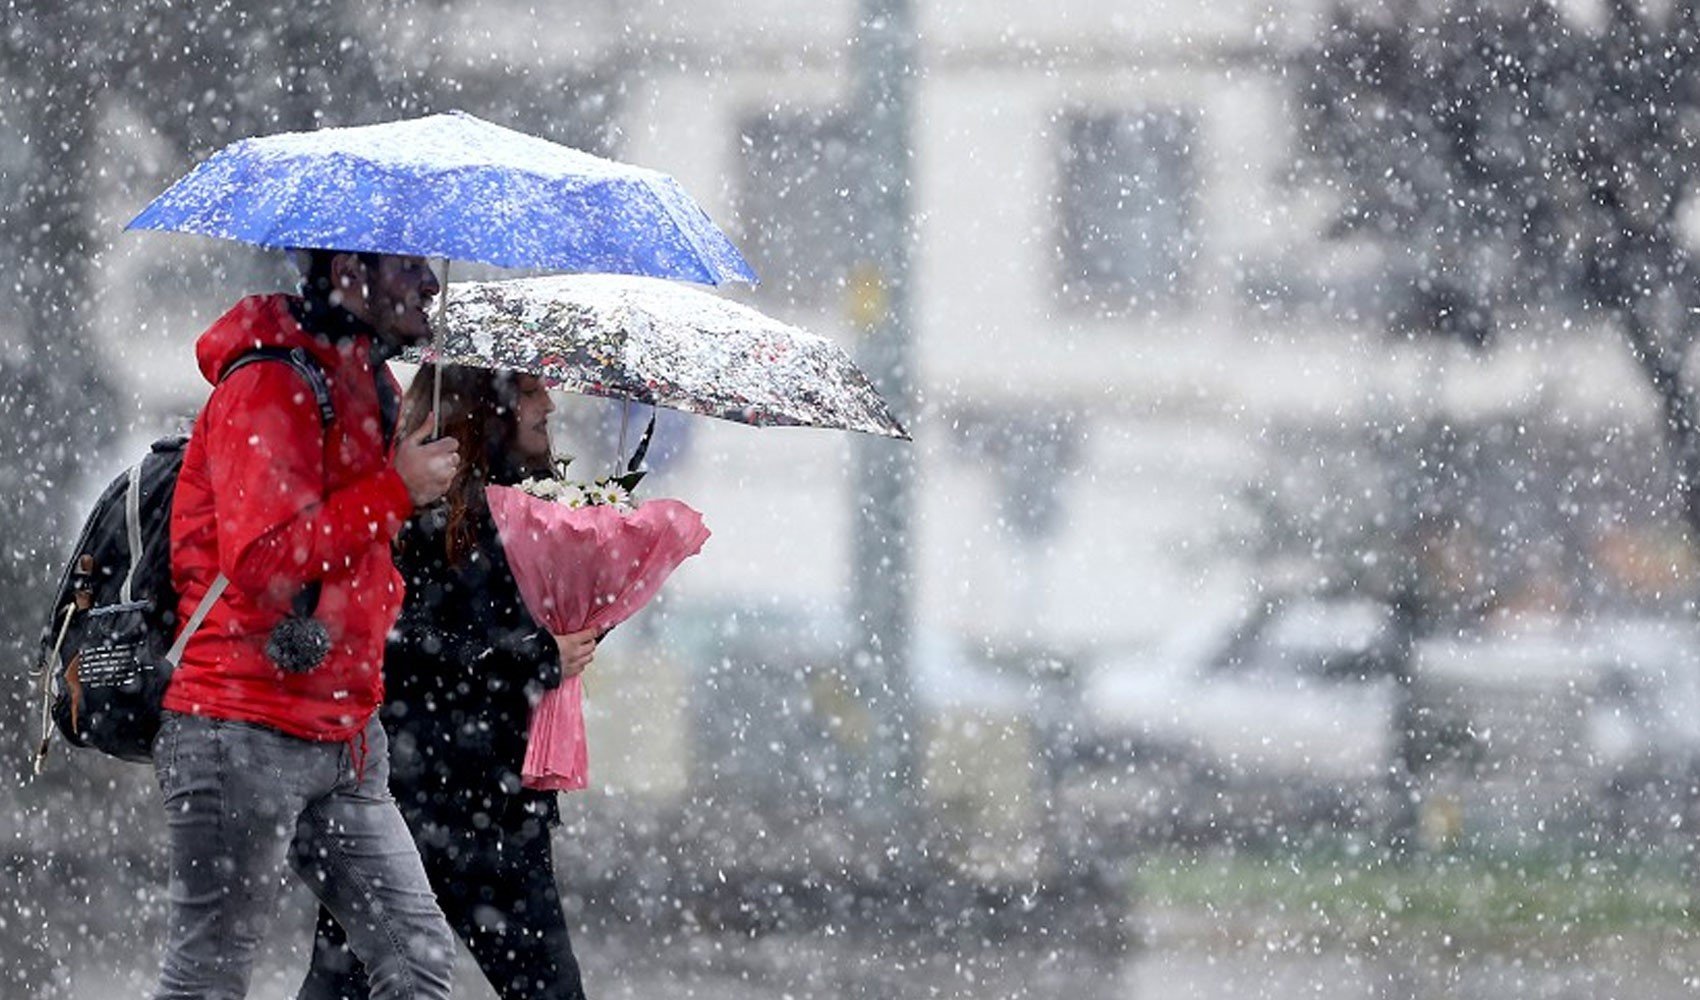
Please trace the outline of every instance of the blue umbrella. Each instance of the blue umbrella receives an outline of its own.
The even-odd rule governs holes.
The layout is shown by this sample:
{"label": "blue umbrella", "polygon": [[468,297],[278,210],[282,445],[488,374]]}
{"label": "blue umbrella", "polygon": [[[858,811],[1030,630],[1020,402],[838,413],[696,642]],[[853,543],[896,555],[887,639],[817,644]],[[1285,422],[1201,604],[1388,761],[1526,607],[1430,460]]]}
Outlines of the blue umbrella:
{"label": "blue umbrella", "polygon": [[321,248],[472,260],[501,266],[644,275],[716,284],[757,279],[742,255],[672,177],[656,171],[615,162],[486,122],[460,111],[404,121],[239,140],[206,160],[149,204],[126,228],[189,232],[280,248]]}

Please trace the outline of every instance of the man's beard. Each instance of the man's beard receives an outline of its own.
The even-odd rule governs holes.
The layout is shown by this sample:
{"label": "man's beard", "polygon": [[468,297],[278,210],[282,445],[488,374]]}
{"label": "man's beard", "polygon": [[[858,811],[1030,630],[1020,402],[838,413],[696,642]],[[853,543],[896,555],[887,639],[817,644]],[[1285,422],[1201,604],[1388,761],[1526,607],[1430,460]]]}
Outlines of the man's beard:
{"label": "man's beard", "polygon": [[428,321],[417,331],[406,329],[408,311],[405,300],[392,298],[374,289],[370,300],[374,321],[373,326],[386,346],[397,352],[414,345],[428,342],[432,336]]}

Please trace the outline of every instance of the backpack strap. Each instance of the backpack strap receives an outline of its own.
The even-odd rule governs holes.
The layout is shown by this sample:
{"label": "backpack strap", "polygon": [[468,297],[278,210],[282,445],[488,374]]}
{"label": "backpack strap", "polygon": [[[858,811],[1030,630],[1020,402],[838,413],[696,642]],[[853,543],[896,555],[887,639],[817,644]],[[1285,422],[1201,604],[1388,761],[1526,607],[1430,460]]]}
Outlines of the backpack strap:
{"label": "backpack strap", "polygon": [[[276,346],[261,346],[244,353],[228,364],[219,375],[220,383],[246,365],[264,361],[278,361],[288,364],[306,380],[312,391],[319,410],[322,428],[328,428],[334,419],[328,382],[322,367],[305,349]],[[132,581],[138,567],[141,547],[140,530],[140,485],[141,463],[130,468],[126,502],[126,522],[131,558],[130,567],[121,588],[121,601],[130,601]],[[167,658],[174,669],[188,640],[229,582],[221,573],[179,636]]]}
{"label": "backpack strap", "polygon": [[[302,376],[311,388],[318,408],[322,429],[328,429],[335,417],[327,378],[321,365],[303,348],[287,348],[275,345],[257,347],[235,358],[220,372],[218,381],[222,382],[238,370],[250,364],[265,361],[279,361],[287,364]],[[197,607],[178,634],[165,658],[174,671],[190,641],[230,582],[222,573],[217,576]],[[136,504],[135,495],[139,493],[133,471],[131,504]],[[313,587],[315,605],[318,591]],[[133,544],[131,552],[135,553],[138,547]],[[134,570],[134,554],[132,560],[132,574]]]}
{"label": "backpack strap", "polygon": [[331,402],[329,384],[323,369],[315,358],[302,347],[288,348],[277,345],[257,347],[240,355],[229,363],[220,373],[217,381],[222,382],[236,371],[251,364],[263,361],[279,361],[287,364],[298,372],[309,384],[319,410],[322,427],[328,428],[336,417]]}
{"label": "backpack strap", "polygon": [[132,599],[132,584],[139,564],[142,545],[140,506],[142,462],[137,462],[128,469],[128,482],[126,492],[125,514],[128,551],[130,555],[130,565],[120,589],[120,603],[129,603]]}
{"label": "backpack strap", "polygon": [[51,739],[52,727],[53,684],[51,679],[54,665],[60,662],[59,658],[73,613],[77,610],[75,602],[68,602],[59,613],[61,623],[54,644],[41,662],[39,671],[32,675],[40,679],[43,694],[41,716],[41,739],[33,760],[33,773],[38,776],[43,773]]}
{"label": "backpack strap", "polygon": [[221,573],[215,579],[167,653],[166,660],[170,667],[174,671],[182,656],[191,637],[203,622],[229,583],[228,579]]}

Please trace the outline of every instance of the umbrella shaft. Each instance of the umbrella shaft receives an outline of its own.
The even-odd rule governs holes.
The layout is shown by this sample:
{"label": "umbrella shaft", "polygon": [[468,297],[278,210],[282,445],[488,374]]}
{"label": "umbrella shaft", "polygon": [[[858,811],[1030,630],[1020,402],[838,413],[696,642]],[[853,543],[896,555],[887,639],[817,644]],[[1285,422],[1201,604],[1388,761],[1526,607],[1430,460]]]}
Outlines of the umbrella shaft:
{"label": "umbrella shaft", "polygon": [[621,399],[621,422],[616,454],[613,463],[613,469],[610,475],[617,476],[621,474],[621,464],[624,460],[630,409],[631,404],[630,400]]}
{"label": "umbrella shaft", "polygon": [[[434,367],[433,399],[432,403],[433,423],[432,438],[440,436],[441,422],[442,365],[439,361]],[[444,257],[438,304],[435,333],[444,329],[445,316],[448,297],[448,290],[450,258]]]}

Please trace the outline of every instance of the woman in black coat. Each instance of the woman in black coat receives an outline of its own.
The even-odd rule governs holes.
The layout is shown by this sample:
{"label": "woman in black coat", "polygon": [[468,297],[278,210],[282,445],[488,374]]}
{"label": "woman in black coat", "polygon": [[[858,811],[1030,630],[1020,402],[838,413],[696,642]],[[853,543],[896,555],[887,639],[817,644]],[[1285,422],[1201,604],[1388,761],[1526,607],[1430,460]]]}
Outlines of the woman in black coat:
{"label": "woman in black coat", "polygon": [[[543,384],[532,376],[445,365],[441,392],[442,434],[457,439],[463,464],[444,504],[416,515],[398,536],[395,559],[408,589],[385,652],[386,697],[381,716],[390,740],[391,790],[419,848],[430,882],[451,925],[503,1000],[584,997],[555,879],[549,829],[560,822],[554,793],[521,787],[529,711],[540,694],[588,666],[597,637],[590,631],[556,637],[540,626],[525,609],[484,498],[485,484],[512,485],[528,475],[552,474],[547,418],[554,407]],[[310,969],[299,1000],[366,1000],[366,978],[334,919],[321,909]],[[430,417],[435,372],[422,367],[403,404],[404,434]]]}

